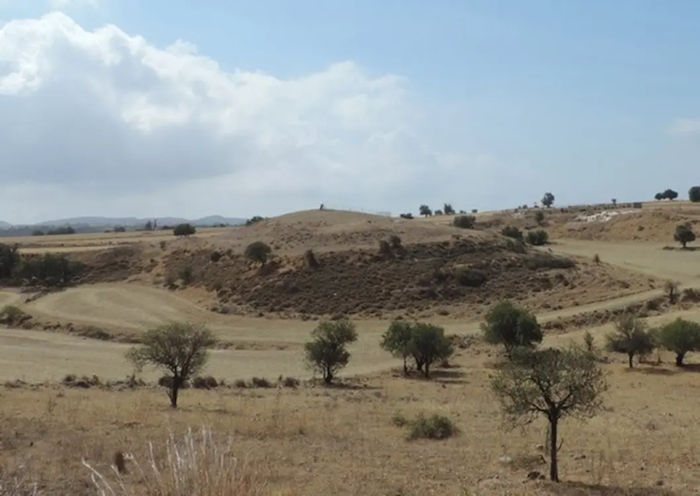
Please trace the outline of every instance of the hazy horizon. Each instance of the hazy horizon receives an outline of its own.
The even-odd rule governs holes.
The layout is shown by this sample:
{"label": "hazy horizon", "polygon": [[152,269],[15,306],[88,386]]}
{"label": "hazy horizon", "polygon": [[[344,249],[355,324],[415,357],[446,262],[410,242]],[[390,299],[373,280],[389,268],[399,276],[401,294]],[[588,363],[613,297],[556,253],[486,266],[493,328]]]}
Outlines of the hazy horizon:
{"label": "hazy horizon", "polygon": [[422,202],[439,209],[445,201],[462,210],[509,208],[538,201],[546,190],[555,193],[557,205],[652,200],[655,192],[673,187],[683,199],[689,187],[699,183],[700,95],[696,87],[700,75],[695,60],[700,34],[700,4],[689,2],[493,2],[293,2],[214,2],[195,6],[185,1],[87,0],[0,0],[0,219],[17,225],[77,216],[146,217],[153,214],[194,219],[214,214],[234,217],[267,216],[326,205],[332,208],[415,213]]}

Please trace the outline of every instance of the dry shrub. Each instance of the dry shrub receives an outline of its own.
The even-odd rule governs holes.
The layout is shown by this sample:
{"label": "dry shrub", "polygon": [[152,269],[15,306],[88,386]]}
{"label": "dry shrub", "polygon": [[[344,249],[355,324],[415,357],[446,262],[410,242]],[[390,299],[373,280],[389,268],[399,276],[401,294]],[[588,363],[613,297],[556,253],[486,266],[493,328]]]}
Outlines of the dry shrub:
{"label": "dry shrub", "polygon": [[451,437],[457,433],[457,429],[452,420],[445,416],[435,414],[429,417],[421,415],[415,420],[408,423],[409,429],[408,440],[425,439],[442,440]]}
{"label": "dry shrub", "polygon": [[148,443],[145,455],[141,460],[130,453],[123,454],[128,463],[122,472],[114,464],[109,472],[103,473],[97,470],[85,460],[81,462],[89,470],[91,480],[99,496],[253,496],[262,495],[266,488],[261,476],[249,465],[234,456],[232,438],[218,438],[209,429],[203,428],[199,433],[193,433],[191,429],[180,439],[170,436],[165,444],[163,456],[156,456],[157,449],[152,442]]}
{"label": "dry shrub", "polygon": [[12,475],[4,471],[3,468],[0,468],[0,496],[40,496],[39,485],[37,482],[31,481],[26,469],[26,465],[20,465]]}

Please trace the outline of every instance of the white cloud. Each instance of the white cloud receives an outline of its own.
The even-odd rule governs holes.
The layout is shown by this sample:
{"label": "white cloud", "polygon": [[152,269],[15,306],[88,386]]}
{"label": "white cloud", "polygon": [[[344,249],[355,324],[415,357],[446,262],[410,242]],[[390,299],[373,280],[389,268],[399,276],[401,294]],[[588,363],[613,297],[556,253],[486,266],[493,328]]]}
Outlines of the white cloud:
{"label": "white cloud", "polygon": [[695,136],[700,135],[700,118],[680,118],[672,123],[668,130],[669,134],[680,136]]}
{"label": "white cloud", "polygon": [[[196,46],[181,40],[163,50],[112,25],[88,32],[63,13],[53,12],[39,19],[11,21],[0,28],[0,169],[7,195],[0,195],[0,209],[16,216],[9,221],[78,214],[145,215],[153,214],[198,215],[215,212],[230,214],[274,213],[324,203],[398,209],[419,200],[417,195],[439,185],[444,189],[463,192],[459,177],[475,179],[468,169],[483,170],[482,159],[470,161],[454,151],[434,152],[421,136],[420,116],[412,103],[407,81],[393,74],[371,76],[354,62],[339,62],[319,71],[293,79],[282,79],[260,72],[223,70],[216,61],[197,53]],[[31,198],[32,209],[17,209],[20,198]],[[489,181],[502,182],[501,174],[496,172]]]}

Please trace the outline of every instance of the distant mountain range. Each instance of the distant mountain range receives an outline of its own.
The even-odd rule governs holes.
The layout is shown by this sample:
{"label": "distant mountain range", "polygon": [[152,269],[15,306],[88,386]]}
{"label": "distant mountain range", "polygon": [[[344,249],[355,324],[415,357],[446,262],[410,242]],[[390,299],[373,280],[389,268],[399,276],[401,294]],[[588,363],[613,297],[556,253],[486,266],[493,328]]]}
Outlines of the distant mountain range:
{"label": "distant mountain range", "polygon": [[79,217],[60,219],[45,221],[34,224],[20,224],[14,225],[0,220],[0,230],[14,230],[31,228],[56,227],[69,226],[79,230],[83,230],[88,229],[93,230],[111,228],[119,226],[127,228],[139,228],[144,226],[147,222],[156,220],[158,227],[167,226],[172,226],[182,223],[190,223],[194,225],[203,227],[219,225],[239,225],[245,223],[246,219],[242,218],[234,218],[217,215],[213,215],[197,219],[189,219],[174,217],[158,217],[148,218],[126,217],[122,218],[90,216]]}

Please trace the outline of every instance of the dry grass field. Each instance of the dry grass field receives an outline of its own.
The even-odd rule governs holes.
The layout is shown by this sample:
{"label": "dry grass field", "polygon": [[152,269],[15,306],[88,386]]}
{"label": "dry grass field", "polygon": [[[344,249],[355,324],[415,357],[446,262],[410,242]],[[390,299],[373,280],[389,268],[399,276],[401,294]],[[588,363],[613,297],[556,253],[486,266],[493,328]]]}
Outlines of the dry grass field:
{"label": "dry grass field", "polygon": [[[166,276],[165,256],[178,251],[240,250],[257,237],[277,245],[282,271],[309,247],[329,257],[342,250],[376,250],[377,240],[398,232],[405,244],[452,242],[455,235],[491,242],[499,229],[472,231],[441,225],[448,218],[404,221],[347,213],[330,222],[324,213],[310,212],[281,217],[256,227],[206,231],[190,239],[97,235],[56,241],[55,245],[32,246],[34,239],[20,240],[22,251],[79,251],[130,245],[138,258],[123,281],[89,283],[46,294],[7,288],[0,291],[0,306],[14,304],[33,317],[30,328],[0,329],[0,407],[0,480],[37,482],[40,495],[97,495],[81,458],[108,477],[115,452],[128,452],[145,461],[150,440],[157,460],[166,459],[162,448],[169,437],[205,427],[221,440],[230,439],[241,470],[260,491],[244,493],[287,496],[324,494],[393,496],[426,495],[700,495],[700,429],[696,415],[700,408],[700,353],[690,353],[686,369],[676,369],[671,354],[654,352],[648,362],[628,371],[625,356],[609,356],[603,366],[609,385],[603,412],[589,421],[565,420],[561,425],[561,484],[527,480],[529,471],[548,472],[542,451],[544,424],[541,420],[524,429],[506,430],[489,383],[503,359],[500,349],[472,338],[431,381],[399,376],[399,361],[380,349],[379,340],[393,314],[355,316],[360,339],[349,347],[353,358],[341,374],[341,387],[322,387],[303,364],[303,345],[320,317],[282,318],[275,314],[226,314],[210,311],[217,300],[203,283],[169,290],[157,282]],[[541,323],[594,311],[622,308],[661,295],[663,280],[677,280],[683,288],[700,288],[700,251],[663,250],[666,240],[585,240],[555,237],[551,246],[539,250],[579,259],[577,271],[589,274],[573,292],[532,293],[531,298],[554,302],[536,313]],[[185,390],[178,410],[171,409],[164,391],[156,386],[71,388],[60,384],[66,374],[98,376],[102,382],[122,380],[135,371],[123,355],[144,330],[175,319],[207,324],[223,345],[212,352],[204,373],[224,380],[227,386],[209,390]],[[398,413],[408,418],[437,412],[455,421],[459,434],[445,441],[407,440],[406,428],[397,427],[392,420]],[[478,336],[483,313],[498,297],[486,296],[480,308],[449,306],[450,312],[425,312],[423,319],[444,326],[448,334]],[[547,333],[543,346],[561,346],[582,341],[583,332],[590,330],[600,348],[613,323],[567,328]],[[274,383],[279,375],[301,379],[299,388],[235,388],[235,380],[262,376]],[[650,326],[661,325],[679,316],[700,322],[700,306],[684,303],[647,319]],[[629,287],[595,287],[595,276],[629,281]],[[95,327],[110,334],[107,340],[89,339],[77,331]],[[138,375],[151,385],[162,373],[147,368]],[[138,482],[137,468],[127,464],[127,482]],[[598,253],[602,263],[591,273],[587,263]],[[6,485],[0,496],[32,494],[8,491]],[[479,214],[480,222],[496,213]]]}

